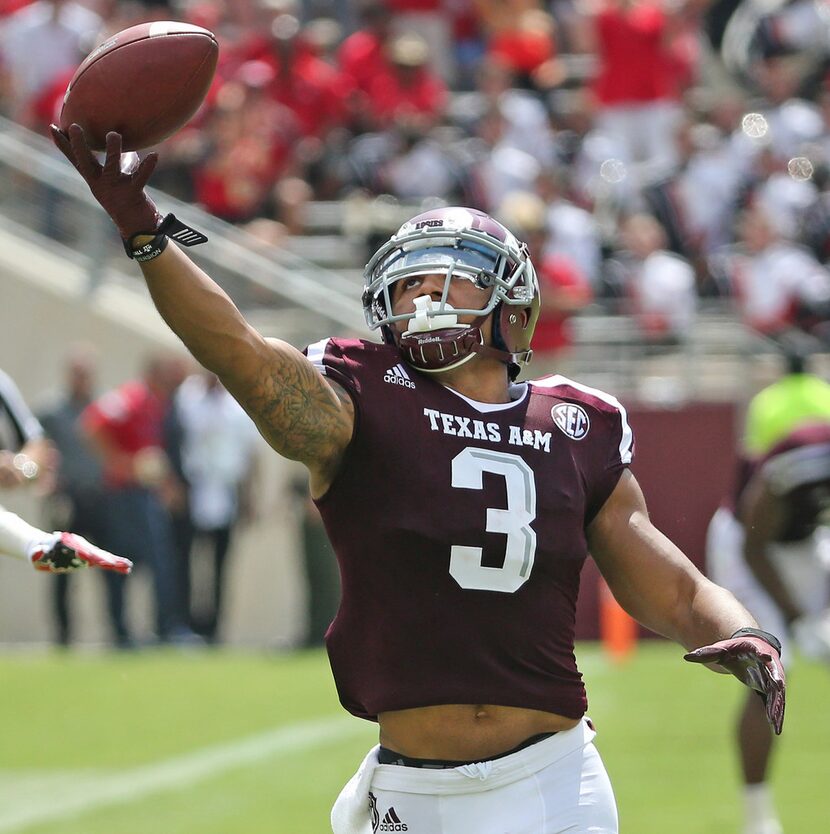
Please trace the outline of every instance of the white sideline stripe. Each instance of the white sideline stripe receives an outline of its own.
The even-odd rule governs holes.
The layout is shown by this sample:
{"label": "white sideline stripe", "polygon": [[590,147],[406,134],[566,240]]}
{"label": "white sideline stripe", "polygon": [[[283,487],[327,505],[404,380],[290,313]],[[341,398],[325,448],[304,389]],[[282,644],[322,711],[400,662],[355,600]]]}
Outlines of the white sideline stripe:
{"label": "white sideline stripe", "polygon": [[347,737],[367,732],[364,723],[340,716],[294,724],[241,740],[205,748],[191,753],[113,774],[93,770],[29,772],[0,771],[0,832],[17,832],[38,824],[79,816],[102,807],[131,802],[151,794],[176,790],[221,774],[229,770],[259,762],[272,757],[330,745]]}

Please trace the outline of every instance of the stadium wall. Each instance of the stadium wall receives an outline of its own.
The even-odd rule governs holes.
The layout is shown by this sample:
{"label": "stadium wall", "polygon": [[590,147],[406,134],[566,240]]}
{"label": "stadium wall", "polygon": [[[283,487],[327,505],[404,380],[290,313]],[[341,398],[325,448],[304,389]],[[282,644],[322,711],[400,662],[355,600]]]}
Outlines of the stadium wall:
{"label": "stadium wall", "polygon": [[[704,550],[707,525],[715,509],[732,487],[737,462],[735,449],[739,407],[733,403],[692,403],[676,408],[657,408],[626,402],[635,439],[635,453],[632,470],[643,490],[653,523],[682,549],[697,566],[705,571]],[[582,573],[582,587],[577,614],[577,637],[583,639],[593,639],[599,636],[598,615],[598,569],[590,560]],[[651,633],[640,628],[641,635],[646,636]]]}

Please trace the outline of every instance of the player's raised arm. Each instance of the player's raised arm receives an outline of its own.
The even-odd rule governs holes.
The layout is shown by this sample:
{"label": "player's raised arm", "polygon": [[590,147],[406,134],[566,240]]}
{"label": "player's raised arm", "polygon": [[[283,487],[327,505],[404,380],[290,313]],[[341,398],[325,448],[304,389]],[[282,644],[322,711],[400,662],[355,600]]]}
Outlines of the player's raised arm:
{"label": "player's raised arm", "polygon": [[224,291],[164,235],[163,219],[144,189],[158,159],[152,152],[134,169],[122,170],[121,139],[117,133],[108,133],[105,163],[101,165],[89,149],[80,126],[72,125],[66,134],[52,126],[54,142],[88,183],[90,190],[115,223],[129,252],[140,264],[154,302],[162,317],[204,367],[214,372],[248,412],[272,447],[287,457],[303,462],[311,472],[313,492],[322,494],[333,477],[352,434],[353,409],[350,397],[326,382],[302,353],[285,342],[264,338],[250,326]]}

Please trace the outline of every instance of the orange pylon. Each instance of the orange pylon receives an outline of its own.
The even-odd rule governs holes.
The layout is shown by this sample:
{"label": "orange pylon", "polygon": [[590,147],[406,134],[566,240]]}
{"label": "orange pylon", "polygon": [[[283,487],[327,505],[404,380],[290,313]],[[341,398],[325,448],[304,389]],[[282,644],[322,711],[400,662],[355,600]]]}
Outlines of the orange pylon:
{"label": "orange pylon", "polygon": [[623,662],[631,656],[636,648],[637,640],[637,622],[626,613],[616,600],[604,579],[599,577],[599,607],[600,635],[605,652],[613,662]]}

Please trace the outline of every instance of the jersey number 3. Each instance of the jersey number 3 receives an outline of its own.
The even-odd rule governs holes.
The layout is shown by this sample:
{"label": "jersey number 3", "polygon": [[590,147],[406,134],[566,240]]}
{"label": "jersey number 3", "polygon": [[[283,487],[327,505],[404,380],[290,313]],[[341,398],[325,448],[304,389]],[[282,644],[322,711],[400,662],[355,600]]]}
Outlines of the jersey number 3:
{"label": "jersey number 3", "polygon": [[452,460],[452,486],[456,488],[482,490],[484,472],[503,476],[506,486],[507,508],[486,508],[486,532],[506,534],[506,546],[503,564],[500,568],[482,565],[483,549],[477,546],[452,545],[448,570],[459,586],[465,589],[514,593],[529,579],[533,565],[536,546],[536,534],[530,525],[536,517],[536,493],[534,473],[524,460],[516,455],[502,452],[467,447]]}

